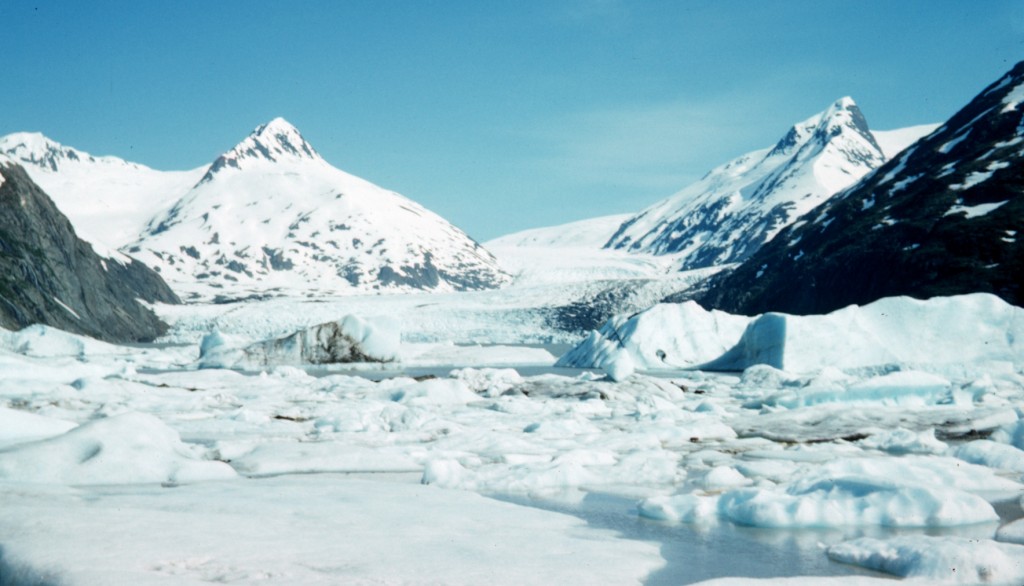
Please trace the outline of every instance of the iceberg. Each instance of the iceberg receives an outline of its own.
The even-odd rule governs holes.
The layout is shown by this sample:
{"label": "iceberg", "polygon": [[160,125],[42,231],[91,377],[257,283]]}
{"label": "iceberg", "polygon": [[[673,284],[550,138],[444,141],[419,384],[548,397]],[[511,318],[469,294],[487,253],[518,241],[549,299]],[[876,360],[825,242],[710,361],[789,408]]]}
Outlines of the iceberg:
{"label": "iceberg", "polygon": [[831,546],[827,551],[829,557],[838,562],[853,564],[907,578],[914,578],[932,583],[1014,585],[1024,583],[1024,566],[1019,561],[1024,558],[1024,546],[957,537],[912,536],[908,535],[889,539],[861,538]]}
{"label": "iceberg", "polygon": [[266,340],[240,348],[235,347],[217,330],[204,337],[200,344],[200,368],[257,368],[283,365],[290,366],[372,362],[391,362],[397,360],[399,355],[400,335],[398,328],[389,320],[378,319],[371,322],[350,314],[340,320],[314,326],[283,337]]}
{"label": "iceberg", "polygon": [[621,315],[613,317],[598,331],[593,331],[587,339],[559,359],[555,366],[615,370],[617,364],[629,364],[619,355],[628,353],[631,363],[639,370],[651,370],[693,367],[717,358],[737,342],[751,318],[731,315],[717,310],[707,311],[695,302],[688,301],[681,304],[659,304],[634,315]]}
{"label": "iceberg", "polygon": [[992,294],[975,294],[919,300],[906,297],[886,298],[864,306],[850,306],[825,315],[797,316],[772,312],[751,318],[704,310],[697,303],[661,304],[632,316],[617,316],[560,359],[557,366],[604,369],[621,360],[619,354],[628,354],[638,370],[686,368],[737,372],[756,365],[766,365],[790,372],[814,372],[826,367],[849,369],[899,364],[1008,364],[1017,369],[1024,364],[1024,309],[1010,305]]}

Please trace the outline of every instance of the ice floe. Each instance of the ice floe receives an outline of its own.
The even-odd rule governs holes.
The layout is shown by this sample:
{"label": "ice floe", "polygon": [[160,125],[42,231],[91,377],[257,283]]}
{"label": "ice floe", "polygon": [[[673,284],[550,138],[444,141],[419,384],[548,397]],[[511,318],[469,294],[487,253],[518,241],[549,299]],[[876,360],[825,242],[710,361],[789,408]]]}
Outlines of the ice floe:
{"label": "ice floe", "polygon": [[241,348],[233,347],[219,331],[215,331],[204,337],[200,344],[200,366],[207,368],[258,368],[277,365],[315,365],[354,362],[388,362],[396,360],[399,355],[400,333],[396,325],[388,320],[379,319],[372,323],[353,315],[348,315],[340,320],[325,323],[298,331],[287,336],[258,342]]}
{"label": "ice floe", "polygon": [[[763,488],[743,488],[703,496],[693,493],[674,496],[651,497],[641,504],[640,515],[656,519],[692,522],[709,521],[720,518],[742,525],[773,528],[821,528],[855,526],[910,527],[945,527],[998,521],[998,516],[990,503],[974,493],[981,491],[1020,491],[1024,485],[997,476],[988,468],[959,463],[949,458],[918,456],[899,458],[854,458],[838,460],[796,471],[787,484]],[[730,473],[731,484],[742,484]]]}
{"label": "ice floe", "polygon": [[0,479],[22,482],[70,485],[181,482],[228,478],[235,476],[233,469],[222,462],[203,460],[196,447],[182,443],[177,433],[152,415],[140,413],[126,413],[118,416],[92,421],[53,438],[12,446],[0,451]]}
{"label": "ice floe", "polygon": [[77,426],[73,422],[42,416],[32,413],[0,406],[0,448],[17,443],[42,439],[62,434]]}
{"label": "ice floe", "polygon": [[706,311],[693,301],[680,304],[660,304],[633,316],[617,316],[604,325],[599,331],[592,332],[586,340],[557,361],[559,366],[572,367],[607,368],[621,360],[620,355],[627,354],[636,367],[643,370],[691,367],[717,358],[737,341],[750,319],[717,311]]}
{"label": "ice floe", "polygon": [[922,579],[934,584],[986,584],[1012,586],[1024,583],[1024,546],[1000,543],[984,539],[970,539],[954,537],[901,536],[888,539],[862,538],[830,546],[827,554],[836,561],[853,564],[903,577]]}
{"label": "ice floe", "polygon": [[[712,370],[739,371],[761,363],[792,372],[810,372],[826,367],[853,368],[895,364],[951,364],[1000,362],[1017,366],[1024,364],[1024,309],[1014,307],[989,293],[923,300],[901,297],[883,299],[865,306],[852,306],[821,316],[797,316],[769,313],[750,320],[700,308],[697,304],[660,305],[630,318],[615,318],[558,361],[563,366],[602,368],[614,363],[623,352],[629,355],[638,369],[647,370],[698,366]],[[923,324],[943,324],[940,329]]]}
{"label": "ice floe", "polygon": [[[835,573],[857,571],[826,560],[825,548],[862,536],[886,539],[914,532],[1011,544],[1020,540],[1021,451],[1024,371],[1016,355],[1020,313],[981,295],[924,302],[902,299],[816,318],[817,334],[804,318],[787,316],[782,364],[752,364],[735,373],[677,368],[665,347],[713,361],[738,342],[752,319],[704,311],[693,304],[622,318],[601,336],[608,359],[632,359],[637,370],[617,377],[601,371],[537,369],[553,360],[544,348],[400,342],[395,363],[327,368],[281,357],[240,369],[198,368],[196,344],[134,348],[92,345],[89,340],[44,330],[0,335],[0,536],[1,562],[78,583],[220,580],[313,583],[359,582],[389,562],[396,568],[374,576],[413,583],[426,566],[399,563],[377,551],[318,574],[308,569],[328,541],[360,553],[383,531],[416,531],[422,519],[441,528],[401,543],[431,551],[458,530],[475,544],[483,532],[508,525],[505,514],[474,493],[577,508],[597,494],[620,499],[609,526],[645,527],[661,536],[684,532],[718,536],[754,532],[784,555],[813,556]],[[552,548],[597,542],[581,559],[627,551],[579,579],[607,580],[599,569],[630,583],[648,579],[670,546],[617,535],[547,511],[525,508]],[[112,561],[92,567],[83,561],[96,551],[71,549],[83,535],[120,544],[105,525],[95,537],[88,529],[104,517],[128,524],[128,516],[102,514],[130,504],[141,523],[172,527],[166,535],[150,532],[136,543],[142,570]],[[488,557],[466,546],[501,572],[480,578],[503,583],[567,579],[561,568],[545,567],[525,578],[513,557]],[[193,551],[174,522],[209,529],[207,517],[224,525]],[[658,326],[688,316],[701,320],[706,333],[690,338]],[[224,332],[209,345],[237,349],[252,345],[253,336]],[[210,331],[226,316],[250,315],[241,307],[237,313],[217,313],[195,328]],[[279,535],[244,530],[265,517]],[[66,515],[69,537],[43,542],[63,520]],[[501,543],[529,540],[526,530],[514,529]],[[390,516],[347,517],[358,512],[385,508]],[[468,528],[474,510],[488,527]],[[845,343],[858,357],[836,358]],[[855,583],[863,577],[827,578],[834,583]],[[633,332],[624,346],[608,337]],[[457,561],[459,571],[484,566]],[[282,551],[270,561],[255,552]],[[799,342],[793,332],[815,334]]]}

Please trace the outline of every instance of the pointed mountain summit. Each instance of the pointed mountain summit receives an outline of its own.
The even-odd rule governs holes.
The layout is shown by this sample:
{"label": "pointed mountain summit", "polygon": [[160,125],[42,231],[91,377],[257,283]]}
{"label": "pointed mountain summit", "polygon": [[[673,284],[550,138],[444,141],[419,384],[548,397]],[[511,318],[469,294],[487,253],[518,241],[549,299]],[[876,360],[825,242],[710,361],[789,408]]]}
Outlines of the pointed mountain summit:
{"label": "pointed mountain summit", "polygon": [[448,291],[493,288],[509,281],[491,254],[450,223],[411,200],[342,171],[328,164],[291,124],[279,118],[255,129],[247,138],[212,162],[202,179],[171,208],[153,219],[140,239],[125,249],[156,268],[178,292],[204,299],[280,293],[311,293],[340,294],[364,292],[422,290]]}
{"label": "pointed mountain summit", "polygon": [[731,273],[714,278],[700,303],[735,313],[751,314],[772,311],[800,314],[829,312],[850,304],[866,304],[883,297],[906,295],[920,298],[980,292],[994,293],[1015,306],[1024,304],[1024,62],[1019,63],[1002,78],[988,87],[941,127],[856,184],[798,220]]}
{"label": "pointed mountain summit", "polygon": [[279,117],[258,127],[247,137],[233,148],[216,159],[202,179],[202,182],[212,180],[214,175],[224,169],[241,169],[245,166],[264,163],[313,161],[325,163],[322,158],[302,136],[298,130],[283,118]]}
{"label": "pointed mountain summit", "polygon": [[116,249],[137,239],[150,218],[168,208],[198,181],[204,168],[190,171],[160,171],[112,156],[94,156],[82,150],[66,146],[39,133],[19,132],[0,137],[0,153],[21,165],[35,183],[42,188],[72,223],[79,237],[91,243],[98,254],[105,257],[117,256]]}
{"label": "pointed mountain summit", "polygon": [[747,258],[797,218],[888,160],[872,134],[860,110],[851,98],[845,97],[836,101],[824,111],[794,126],[773,147],[749,153],[712,170],[705,177],[671,197],[655,204],[623,223],[605,247],[657,254],[679,254],[683,270],[739,262]]}
{"label": "pointed mountain summit", "polygon": [[61,144],[37,132],[19,132],[0,137],[0,153],[4,154],[27,168],[35,167],[57,172],[61,170],[68,164],[92,163],[103,162],[110,164],[122,163],[127,165],[131,164],[112,157],[94,157],[89,154]]}

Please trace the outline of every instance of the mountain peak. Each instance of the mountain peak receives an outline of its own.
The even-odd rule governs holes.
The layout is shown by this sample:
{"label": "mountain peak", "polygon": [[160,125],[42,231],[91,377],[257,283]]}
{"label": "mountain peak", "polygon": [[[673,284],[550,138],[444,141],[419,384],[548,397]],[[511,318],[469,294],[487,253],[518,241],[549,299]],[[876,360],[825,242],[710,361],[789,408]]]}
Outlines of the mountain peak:
{"label": "mountain peak", "polygon": [[1020,278],[1024,270],[1024,202],[1024,189],[1020,173],[1024,160],[1021,148],[1024,113],[1017,108],[1024,103],[1024,62],[985,89],[937,129],[929,133],[854,186],[811,211],[726,276],[714,279],[699,299],[702,305],[749,315],[771,311],[800,314],[829,312],[853,304],[866,304],[884,297],[904,295],[920,299],[981,292],[994,293],[1013,305],[1024,304]]}
{"label": "mountain peak", "polygon": [[320,156],[304,138],[296,127],[280,116],[255,128],[246,139],[241,142],[225,155],[235,154],[239,159],[250,158],[259,158],[275,162],[282,159],[296,159],[321,160]]}
{"label": "mountain peak", "polygon": [[835,101],[823,111],[793,126],[785,136],[774,147],[768,155],[791,155],[811,139],[823,147],[837,137],[847,132],[853,132],[880,154],[882,150],[875,140],[861,111],[854,100],[847,95]]}
{"label": "mountain peak", "polygon": [[847,96],[839,99],[834,102],[825,110],[819,115],[818,128],[843,125],[852,127],[865,133],[869,131],[866,120],[855,101],[851,97]]}
{"label": "mountain peak", "polygon": [[828,138],[839,135],[844,129],[851,129],[860,135],[881,153],[881,149],[876,143],[865,118],[862,112],[853,99],[847,96],[835,101],[830,107],[823,112],[817,130],[821,137]]}
{"label": "mountain peak", "polygon": [[95,160],[92,156],[87,153],[62,145],[38,132],[17,132],[0,137],[0,154],[6,155],[17,162],[53,171],[57,171],[63,162],[70,161],[76,161]]}
{"label": "mountain peak", "polygon": [[682,268],[694,269],[743,261],[800,216],[886,162],[886,155],[877,144],[855,102],[848,96],[835,101],[823,111],[793,126],[772,148],[751,152],[713,170],[700,180],[667,199],[657,203],[625,222],[607,243],[606,247],[661,254],[676,254]]}
{"label": "mountain peak", "polygon": [[259,126],[250,134],[260,136],[295,135],[301,135],[296,127],[282,117],[276,117],[266,123]]}
{"label": "mountain peak", "polygon": [[211,180],[221,170],[230,167],[240,170],[245,164],[258,161],[276,163],[287,161],[293,162],[312,161],[322,162],[323,160],[317,151],[308,143],[297,129],[281,116],[257,127],[243,140],[234,147],[217,158],[199,183]]}

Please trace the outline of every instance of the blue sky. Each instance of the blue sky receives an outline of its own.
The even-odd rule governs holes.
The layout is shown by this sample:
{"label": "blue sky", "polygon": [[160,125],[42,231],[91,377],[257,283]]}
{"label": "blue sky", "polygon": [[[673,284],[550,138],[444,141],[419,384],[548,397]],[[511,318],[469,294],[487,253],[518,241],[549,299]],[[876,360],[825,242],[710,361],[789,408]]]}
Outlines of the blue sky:
{"label": "blue sky", "polygon": [[0,133],[34,130],[97,155],[112,154],[160,169],[185,169],[207,164],[261,123],[283,115],[335,166],[418,200],[482,241],[514,230],[637,210],[673,193],[731,157],[772,144],[793,123],[813,115],[846,94],[856,99],[872,128],[886,129],[944,120],[1024,56],[1024,1],[626,0],[365,0],[273,2],[43,1],[2,0],[0,6],[5,60],[0,105]]}

